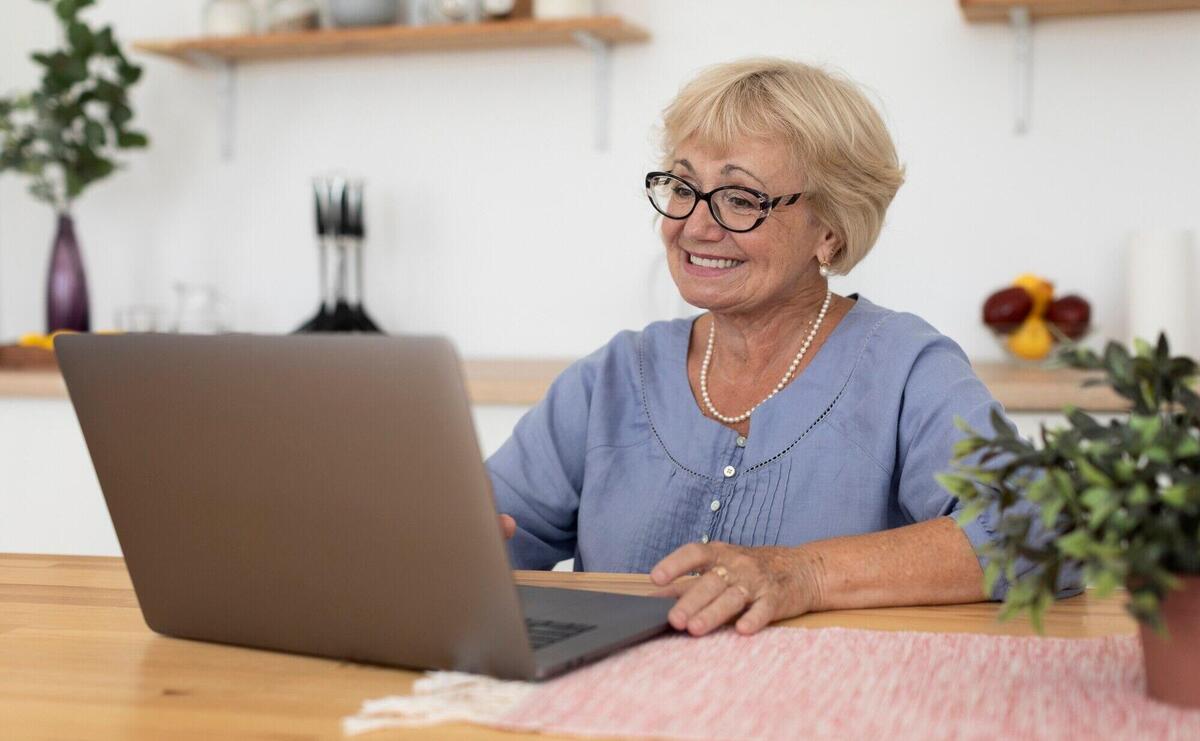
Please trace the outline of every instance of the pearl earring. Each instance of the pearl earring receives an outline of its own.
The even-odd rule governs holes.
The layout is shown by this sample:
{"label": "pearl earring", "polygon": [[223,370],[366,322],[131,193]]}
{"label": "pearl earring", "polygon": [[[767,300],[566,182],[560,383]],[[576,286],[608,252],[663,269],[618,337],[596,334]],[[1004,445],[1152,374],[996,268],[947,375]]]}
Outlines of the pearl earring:
{"label": "pearl earring", "polygon": [[819,271],[820,275],[824,278],[828,278],[831,274],[831,270],[829,264],[825,263],[820,263]]}

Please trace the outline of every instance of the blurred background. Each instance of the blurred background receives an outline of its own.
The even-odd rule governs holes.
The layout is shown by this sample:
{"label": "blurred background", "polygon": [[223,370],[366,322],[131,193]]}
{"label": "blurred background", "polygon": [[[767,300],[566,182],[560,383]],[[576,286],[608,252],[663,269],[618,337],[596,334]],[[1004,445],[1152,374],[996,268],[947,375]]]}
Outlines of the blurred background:
{"label": "blurred background", "polygon": [[[780,55],[837,68],[867,88],[885,116],[909,173],[874,252],[853,273],[832,283],[838,293],[860,292],[878,304],[919,314],[958,341],[972,358],[1000,357],[1002,351],[978,318],[983,297],[1023,272],[1035,273],[1092,302],[1093,338],[1127,334],[1127,243],[1135,231],[1191,229],[1200,205],[1200,43],[1200,12],[1167,12],[1038,19],[1032,25],[1029,129],[1014,135],[1015,30],[1006,22],[968,22],[954,0],[807,0],[800,2],[701,0],[604,0],[595,9],[644,29],[650,40],[612,46],[607,149],[597,150],[594,56],[582,45],[271,60],[237,65],[231,158],[222,158],[221,73],[129,49],[135,41],[200,36],[205,0],[103,0],[84,13],[95,24],[110,23],[145,75],[131,93],[137,126],[151,137],[150,148],[123,153],[124,169],[90,189],[73,209],[89,285],[93,329],[112,328],[123,307],[147,305],[174,312],[176,281],[216,287],[229,328],[256,332],[290,332],[315,309],[317,276],[311,178],[338,170],[364,177],[366,197],[365,297],[375,319],[389,332],[447,333],[467,356],[577,356],[595,348],[621,329],[683,313],[659,259],[660,247],[640,181],[656,161],[659,112],[682,84],[705,65],[750,55]],[[0,341],[44,329],[44,283],[55,214],[28,196],[23,180],[0,176]],[[56,45],[60,31],[44,3],[6,0],[0,30],[0,93],[36,85],[40,73],[29,53]]]}

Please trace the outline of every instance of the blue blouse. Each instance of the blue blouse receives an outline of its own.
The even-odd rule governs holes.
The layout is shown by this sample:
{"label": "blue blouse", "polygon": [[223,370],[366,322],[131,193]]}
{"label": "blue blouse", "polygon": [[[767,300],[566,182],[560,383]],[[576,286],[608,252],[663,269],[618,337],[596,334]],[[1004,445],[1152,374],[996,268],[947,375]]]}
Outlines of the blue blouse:
{"label": "blue blouse", "polygon": [[[856,294],[855,302],[799,376],[754,412],[748,437],[701,414],[689,386],[686,363],[693,318],[652,323],[640,332],[622,331],[603,347],[569,367],[554,381],[546,397],[517,423],[512,436],[487,462],[498,510],[514,516],[519,529],[509,545],[513,567],[543,569],[572,556],[577,570],[646,573],[662,558],[688,541],[720,541],[747,546],[786,545],[888,529],[953,513],[962,505],[935,481],[934,474],[948,469],[952,446],[963,434],[953,425],[956,414],[980,430],[990,430],[989,409],[1002,409],[974,373],[961,347],[915,315],[887,310]],[[963,528],[975,547],[995,536],[994,509]],[[1079,592],[1077,574],[1064,575],[1060,596]],[[991,597],[1001,599],[1009,586],[1002,576]]]}

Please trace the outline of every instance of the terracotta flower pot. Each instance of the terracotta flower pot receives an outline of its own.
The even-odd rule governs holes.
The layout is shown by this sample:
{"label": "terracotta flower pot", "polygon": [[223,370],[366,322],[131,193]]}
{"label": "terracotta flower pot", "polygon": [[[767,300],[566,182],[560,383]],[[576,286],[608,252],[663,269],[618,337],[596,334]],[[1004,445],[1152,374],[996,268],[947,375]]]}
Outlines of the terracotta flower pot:
{"label": "terracotta flower pot", "polygon": [[1158,701],[1185,707],[1200,708],[1200,636],[1200,576],[1180,576],[1184,584],[1183,589],[1170,591],[1160,607],[1169,635],[1163,639],[1145,624],[1138,624],[1145,663],[1148,695]]}

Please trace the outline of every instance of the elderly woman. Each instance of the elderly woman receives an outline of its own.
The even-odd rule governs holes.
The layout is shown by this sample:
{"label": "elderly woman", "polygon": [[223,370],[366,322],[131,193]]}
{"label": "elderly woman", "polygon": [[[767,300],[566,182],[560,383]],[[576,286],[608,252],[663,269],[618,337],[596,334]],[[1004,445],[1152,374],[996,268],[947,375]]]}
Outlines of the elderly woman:
{"label": "elderly woman", "polygon": [[888,310],[860,295],[840,296],[829,291],[828,276],[849,273],[871,250],[904,173],[879,114],[852,83],[798,62],[762,58],[712,67],[687,85],[664,112],[664,162],[644,179],[650,203],[661,215],[661,235],[671,275],[685,301],[706,313],[622,333],[563,373],[487,463],[516,568],[544,568],[574,556],[576,570],[644,572],[678,600],[668,616],[674,628],[700,635],[733,620],[739,632],[749,634],[776,620],[816,610],[965,602],[1002,597],[1008,585],[1001,577],[992,595],[984,595],[978,546],[993,537],[995,522],[987,515],[961,528],[951,516],[959,505],[933,477],[949,465],[957,415],[983,430],[995,403],[957,344],[915,315]]}

